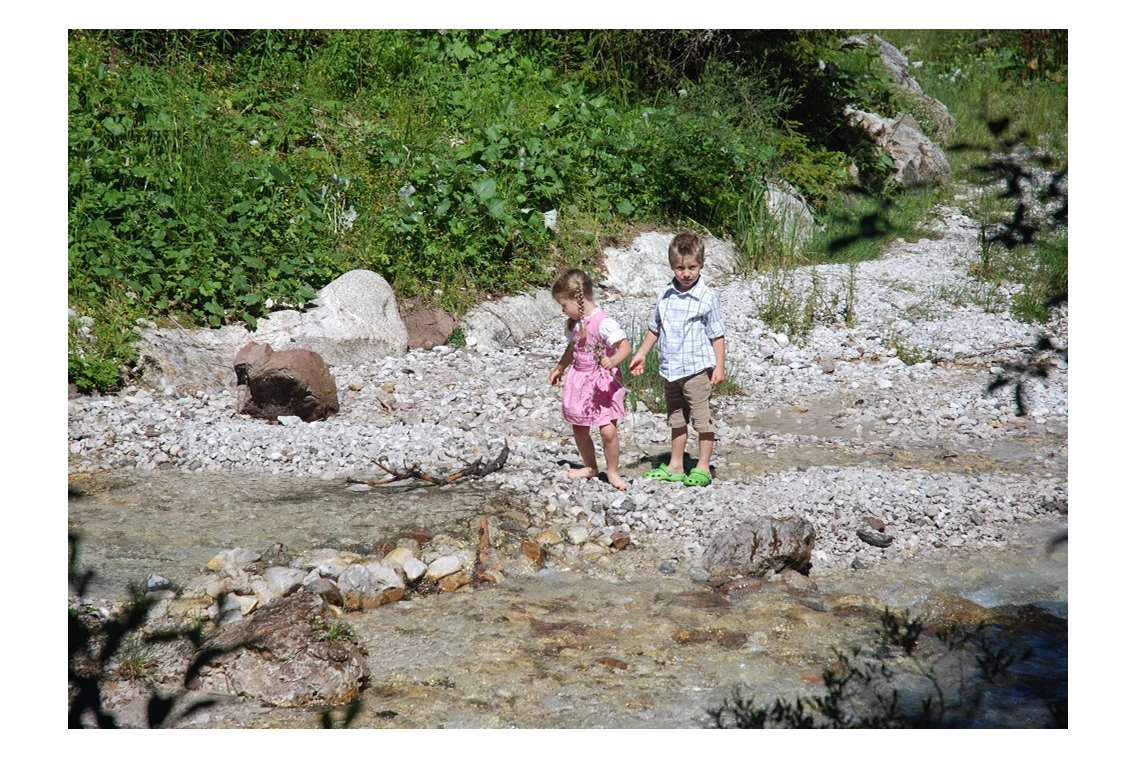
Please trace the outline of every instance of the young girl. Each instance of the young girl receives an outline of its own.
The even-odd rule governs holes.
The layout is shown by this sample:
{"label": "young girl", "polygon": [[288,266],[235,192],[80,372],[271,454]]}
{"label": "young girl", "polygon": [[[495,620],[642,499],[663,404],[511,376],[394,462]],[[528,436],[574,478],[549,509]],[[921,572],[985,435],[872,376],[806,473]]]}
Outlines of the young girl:
{"label": "young girl", "polygon": [[616,422],[625,416],[623,387],[619,366],[632,352],[623,328],[593,302],[592,282],[586,272],[571,268],[553,283],[552,295],[567,316],[566,333],[569,342],[561,358],[548,375],[548,383],[555,386],[571,363],[572,369],[565,380],[562,399],[562,416],[572,425],[575,442],[583,460],[583,468],[570,470],[569,479],[596,477],[599,473],[590,427],[599,425],[609,483],[621,491],[627,486],[619,474],[619,445]]}

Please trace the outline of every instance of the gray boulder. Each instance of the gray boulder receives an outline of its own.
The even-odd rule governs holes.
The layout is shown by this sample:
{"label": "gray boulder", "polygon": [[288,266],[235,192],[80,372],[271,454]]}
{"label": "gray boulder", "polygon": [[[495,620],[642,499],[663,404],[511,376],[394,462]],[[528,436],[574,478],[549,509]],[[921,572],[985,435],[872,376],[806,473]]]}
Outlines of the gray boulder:
{"label": "gray boulder", "polygon": [[257,322],[256,339],[277,348],[302,348],[318,353],[331,365],[357,365],[405,353],[408,342],[407,330],[399,314],[393,290],[380,275],[366,269],[358,269],[345,273],[322,289],[314,300],[315,306],[304,311],[289,310],[275,312]]}
{"label": "gray boulder", "polygon": [[804,572],[808,568],[815,541],[814,529],[810,522],[800,517],[778,518],[759,516],[747,520],[714,536],[703,554],[704,569],[712,579],[741,575],[758,576],[779,572],[788,568]]}
{"label": "gray boulder", "polygon": [[517,345],[528,336],[538,331],[551,321],[561,315],[561,310],[548,291],[540,291],[534,294],[523,294],[485,303],[471,310],[464,318],[461,325],[467,345],[494,350]]}
{"label": "gray boulder", "polygon": [[139,384],[179,396],[201,391],[210,392],[236,387],[231,356],[251,339],[276,350],[305,349],[318,353],[329,365],[355,365],[406,352],[408,343],[407,330],[399,315],[393,291],[382,277],[368,270],[358,269],[346,273],[323,288],[308,309],[277,311],[259,320],[253,333],[240,324],[214,329],[143,329],[138,342],[140,374]]}
{"label": "gray boulder", "polygon": [[923,92],[917,80],[911,75],[909,61],[901,51],[877,35],[869,33],[851,36],[845,43],[867,47],[874,44],[878,46],[880,59],[896,88],[908,97],[914,111],[928,123],[932,125],[933,137],[944,140],[955,129],[956,121],[943,103]]}
{"label": "gray boulder", "polygon": [[812,238],[816,225],[811,211],[805,200],[795,188],[780,180],[767,181],[765,199],[766,209],[775,222],[775,231],[785,246],[792,251],[799,251],[805,248]]}
{"label": "gray boulder", "polygon": [[[604,250],[606,275],[603,284],[626,295],[654,295],[673,278],[668,258],[668,249],[675,232],[648,232],[638,235],[627,248],[608,248]],[[737,271],[738,267],[737,255],[732,243],[712,237],[705,239],[705,262],[702,275],[708,283]]]}
{"label": "gray boulder", "polygon": [[253,698],[278,706],[338,706],[349,702],[358,695],[369,673],[362,650],[349,638],[323,639],[333,620],[323,600],[310,594],[297,594],[256,610],[246,618],[223,627],[205,646],[207,653],[216,656],[203,666],[198,677],[198,686],[201,690]]}
{"label": "gray boulder", "polygon": [[849,125],[860,128],[875,142],[879,154],[881,150],[893,160],[894,171],[890,179],[904,186],[916,186],[930,184],[947,184],[951,176],[951,167],[945,152],[924,134],[911,118],[891,119],[869,112],[846,108],[844,112]]}

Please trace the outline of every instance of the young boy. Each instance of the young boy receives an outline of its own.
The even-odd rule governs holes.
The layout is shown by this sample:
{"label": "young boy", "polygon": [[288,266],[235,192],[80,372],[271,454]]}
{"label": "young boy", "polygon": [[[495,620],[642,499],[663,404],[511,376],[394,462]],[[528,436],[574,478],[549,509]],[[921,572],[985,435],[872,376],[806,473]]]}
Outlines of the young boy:
{"label": "young boy", "polygon": [[[661,290],[644,339],[629,365],[630,374],[642,376],[646,355],[659,343],[659,372],[665,382],[665,395],[668,418],[672,433],[670,462],[648,471],[645,476],[650,479],[682,482],[688,486],[705,486],[711,483],[710,463],[715,437],[715,424],[709,409],[711,389],[725,380],[725,330],[718,296],[700,277],[705,255],[704,245],[697,235],[685,231],[674,238],[669,246],[669,262],[674,274],[672,281]],[[693,425],[698,435],[698,462],[689,474],[684,473],[684,456],[687,444],[687,425]]]}

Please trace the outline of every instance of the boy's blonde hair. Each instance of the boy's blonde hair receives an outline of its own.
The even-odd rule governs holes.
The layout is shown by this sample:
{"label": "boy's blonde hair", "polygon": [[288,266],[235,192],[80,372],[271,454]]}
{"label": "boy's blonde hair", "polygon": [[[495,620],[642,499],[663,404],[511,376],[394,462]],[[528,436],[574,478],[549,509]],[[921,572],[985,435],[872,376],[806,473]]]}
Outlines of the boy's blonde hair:
{"label": "boy's blonde hair", "polygon": [[669,248],[669,265],[674,267],[679,260],[693,257],[700,265],[704,263],[705,255],[704,244],[699,236],[690,232],[683,232],[676,235],[671,242]]}
{"label": "boy's blonde hair", "polygon": [[568,318],[566,325],[566,329],[571,331],[574,327],[578,327],[578,339],[582,344],[586,338],[586,332],[583,322],[583,318],[585,300],[591,301],[593,297],[593,287],[592,282],[588,274],[582,270],[573,268],[566,271],[552,284],[551,293],[555,301],[574,299],[583,317],[578,321]]}

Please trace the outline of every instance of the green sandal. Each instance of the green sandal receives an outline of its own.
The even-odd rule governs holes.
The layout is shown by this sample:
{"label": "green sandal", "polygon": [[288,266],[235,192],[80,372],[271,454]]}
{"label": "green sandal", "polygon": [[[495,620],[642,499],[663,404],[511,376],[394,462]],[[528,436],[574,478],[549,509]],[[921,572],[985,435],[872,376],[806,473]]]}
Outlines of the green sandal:
{"label": "green sandal", "polygon": [[645,478],[653,480],[675,482],[686,482],[687,478],[685,474],[671,471],[666,464],[661,463],[660,465],[644,473]]}
{"label": "green sandal", "polygon": [[683,478],[683,483],[687,486],[706,486],[710,484],[712,480],[711,476],[705,472],[697,468],[693,468],[689,474]]}

